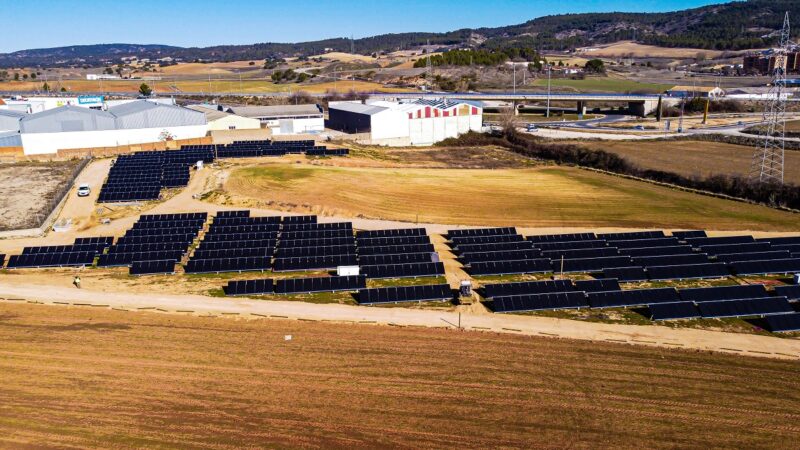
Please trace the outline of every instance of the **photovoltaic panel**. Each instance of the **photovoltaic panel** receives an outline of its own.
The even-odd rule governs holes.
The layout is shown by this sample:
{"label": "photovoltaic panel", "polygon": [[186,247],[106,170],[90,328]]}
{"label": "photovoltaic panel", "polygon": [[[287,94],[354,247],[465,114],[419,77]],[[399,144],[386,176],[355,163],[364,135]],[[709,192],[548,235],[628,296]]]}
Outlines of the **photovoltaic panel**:
{"label": "photovoltaic panel", "polygon": [[173,274],[176,263],[176,260],[159,260],[157,261],[137,261],[132,264],[129,270],[129,275],[167,274]]}
{"label": "photovoltaic panel", "polygon": [[507,261],[522,260],[535,259],[540,257],[540,251],[532,249],[528,249],[526,250],[505,251],[474,253],[462,253],[459,259],[463,262],[468,264],[473,262],[494,261]]}
{"label": "photovoltaic panel", "polygon": [[10,255],[7,268],[11,269],[18,268],[53,267],[70,267],[75,266],[79,267],[92,265],[95,257],[96,253],[92,251],[87,252],[42,253],[15,255]]}
{"label": "photovoltaic panel", "polygon": [[751,236],[726,236],[722,237],[710,237],[690,238],[684,239],[687,243],[696,247],[711,245],[734,244],[750,243],[755,242],[754,238]]}
{"label": "photovoltaic panel", "polygon": [[778,259],[759,261],[748,261],[734,262],[728,265],[732,271],[738,275],[752,275],[775,274],[786,274],[800,272],[800,258],[790,258],[788,259]]}
{"label": "photovoltaic panel", "polygon": [[428,244],[403,245],[395,246],[387,246],[373,247],[359,248],[358,252],[360,256],[370,255],[389,254],[420,253],[434,253],[434,248],[432,244],[428,243]]}
{"label": "photovoltaic panel", "polygon": [[709,262],[708,255],[701,253],[693,253],[695,254],[678,255],[648,256],[634,257],[633,261],[636,265],[645,266],[672,266],[692,264],[703,264]]}
{"label": "photovoltaic panel", "polygon": [[352,222],[336,222],[334,223],[303,223],[293,224],[287,223],[282,225],[282,231],[286,232],[297,231],[313,231],[336,230],[352,230]]}
{"label": "photovoltaic panel", "polygon": [[527,273],[546,273],[552,271],[549,259],[533,259],[531,260],[505,261],[481,262],[471,263],[467,271],[472,275],[497,275]]}
{"label": "photovoltaic panel", "polygon": [[232,233],[220,234],[211,233],[205,235],[203,239],[203,243],[212,242],[235,241],[271,240],[275,240],[277,236],[276,232],[269,231],[267,232]]}
{"label": "photovoltaic panel", "polygon": [[301,231],[282,231],[280,236],[281,240],[320,239],[342,237],[352,237],[353,235],[352,230],[344,229],[338,230],[323,230]]}
{"label": "photovoltaic panel", "polygon": [[681,245],[683,246],[663,247],[651,247],[619,249],[620,254],[625,254],[633,257],[656,256],[691,254],[693,253],[693,248],[688,245]]}
{"label": "photovoltaic panel", "polygon": [[303,239],[289,240],[282,238],[278,243],[279,249],[295,248],[302,247],[319,247],[340,246],[344,245],[347,246],[351,246],[355,245],[355,238],[352,236],[343,236],[345,237],[310,239]]}
{"label": "photovoltaic panel", "polygon": [[772,244],[771,246],[771,250],[785,250],[791,252],[792,254],[799,253],[800,253],[800,244]]}
{"label": "photovoltaic panel", "polygon": [[784,314],[767,316],[763,320],[767,329],[772,332],[789,332],[800,331],[800,313],[791,313],[789,314]]}
{"label": "photovoltaic panel", "polygon": [[598,239],[611,240],[637,240],[661,238],[665,237],[663,231],[659,230],[654,230],[652,231],[626,232],[614,233],[597,234]]}
{"label": "photovoltaic panel", "polygon": [[362,275],[360,276],[339,276],[323,277],[305,278],[279,279],[276,281],[275,294],[292,294],[322,292],[355,291],[366,288],[366,277]]}
{"label": "photovoltaic panel", "polygon": [[589,241],[598,240],[597,236],[593,233],[569,233],[565,234],[535,235],[525,237],[527,241],[535,243],[566,242]]}
{"label": "photovoltaic panel", "polygon": [[357,240],[359,248],[384,246],[413,245],[424,244],[430,243],[430,238],[426,235],[421,236],[408,236],[386,237],[371,238],[359,239]]}
{"label": "photovoltaic panel", "polygon": [[355,245],[340,245],[336,246],[303,247],[294,247],[280,248],[276,254],[276,258],[305,257],[311,257],[335,255],[346,255],[350,254],[354,255],[357,253]]}
{"label": "photovoltaic panel", "polygon": [[334,269],[340,266],[353,266],[358,264],[356,255],[352,254],[344,255],[331,255],[311,257],[303,257],[275,258],[273,271],[290,271],[311,270]]}
{"label": "photovoltaic panel", "polygon": [[769,297],[765,298],[721,301],[704,302],[696,305],[702,317],[707,318],[714,318],[737,317],[779,314],[793,313],[795,311],[784,297]]}
{"label": "photovoltaic panel", "polygon": [[304,216],[284,216],[282,221],[285,224],[312,223],[317,223],[317,216],[313,215],[308,215]]}
{"label": "photovoltaic panel", "polygon": [[457,249],[459,245],[483,244],[505,242],[515,242],[525,240],[521,235],[498,235],[496,236],[472,236],[454,237],[450,239],[452,243]]}
{"label": "photovoltaic panel", "polygon": [[750,285],[720,286],[715,287],[693,288],[683,288],[678,291],[680,296],[684,301],[701,302],[724,300],[729,300],[766,297],[768,295],[764,285],[758,284],[752,284]]}
{"label": "photovoltaic panel", "polygon": [[730,244],[708,245],[704,245],[699,247],[702,252],[712,255],[760,252],[770,251],[771,249],[769,242],[751,242],[753,243]]}
{"label": "photovoltaic panel", "polygon": [[689,279],[722,278],[729,276],[730,272],[724,263],[708,263],[704,264],[698,264],[671,266],[652,266],[646,267],[648,277],[652,280]]}
{"label": "photovoltaic panel", "polygon": [[223,290],[227,296],[250,295],[255,295],[272,294],[274,291],[274,281],[271,279],[257,279],[254,280],[230,281],[223,289]]}
{"label": "photovoltaic panel", "polygon": [[783,296],[790,300],[800,300],[800,285],[787,285],[785,286],[779,286],[775,287],[775,293],[780,296]]}
{"label": "photovoltaic panel", "polygon": [[721,262],[729,263],[743,261],[757,261],[777,259],[791,259],[791,254],[787,251],[768,251],[764,252],[740,253],[717,255],[717,260]]}
{"label": "photovoltaic panel", "polygon": [[458,246],[458,253],[470,253],[503,251],[533,249],[533,243],[526,241],[517,241],[515,242],[480,244],[466,244]]}
{"label": "photovoltaic panel", "polygon": [[437,284],[435,285],[426,285],[361,289],[358,294],[358,302],[361,304],[371,304],[428,301],[451,301],[454,297],[453,291],[448,284]]}
{"label": "photovoltaic panel", "polygon": [[585,241],[555,242],[534,243],[534,247],[543,250],[541,251],[564,250],[572,250],[607,247],[606,241],[602,240],[587,240]]}
{"label": "photovoltaic panel", "polygon": [[668,303],[652,304],[648,306],[650,313],[650,318],[655,321],[666,320],[688,319],[699,318],[700,314],[696,306],[691,302],[678,302],[676,303]]}
{"label": "photovoltaic panel", "polygon": [[274,224],[281,225],[281,216],[260,216],[258,217],[215,217],[212,226],[223,226],[246,225],[269,224]]}
{"label": "photovoltaic panel", "polygon": [[425,228],[406,228],[404,229],[371,230],[361,230],[356,233],[356,237],[359,239],[364,239],[384,237],[414,236],[425,236],[427,233]]}
{"label": "photovoltaic panel", "polygon": [[220,259],[231,258],[254,257],[271,257],[273,253],[273,249],[264,247],[260,248],[243,248],[233,249],[211,250],[206,250],[201,247],[194,252],[191,259],[195,260],[206,259]]}
{"label": "photovoltaic panel", "polygon": [[267,257],[241,257],[239,258],[199,259],[191,259],[184,268],[186,273],[210,273],[233,272],[258,271],[269,270],[271,258]]}
{"label": "photovoltaic panel", "polygon": [[609,257],[589,258],[555,260],[552,261],[552,267],[554,272],[561,272],[563,266],[563,272],[567,273],[586,272],[598,272],[608,268],[625,267],[629,267],[634,265],[629,256],[613,256]]}
{"label": "photovoltaic panel", "polygon": [[217,218],[240,217],[250,217],[250,210],[230,210],[228,211],[220,211],[215,214]]}
{"label": "photovoltaic panel", "polygon": [[800,236],[788,236],[784,237],[775,237],[763,238],[756,240],[760,242],[764,241],[768,242],[773,245],[800,245]]}
{"label": "photovoltaic panel", "polygon": [[115,238],[111,236],[106,236],[104,237],[89,237],[75,238],[74,243],[75,245],[90,244],[102,244],[106,247],[111,246]]}
{"label": "photovoltaic panel", "polygon": [[464,237],[489,236],[508,235],[516,235],[517,233],[515,227],[499,227],[497,228],[489,228],[467,229],[448,230],[447,237],[451,239],[455,238]]}
{"label": "photovoltaic panel", "polygon": [[360,267],[361,273],[366,275],[369,278],[400,278],[430,276],[439,276],[445,274],[443,263],[439,262],[435,263],[419,263],[399,264],[387,265],[365,266]]}
{"label": "photovoltaic panel", "polygon": [[101,255],[98,260],[97,267],[107,267],[128,266],[137,261],[170,260],[178,260],[183,254],[183,250],[172,250],[170,251],[159,251],[141,252],[121,253],[117,252]]}
{"label": "photovoltaic panel", "polygon": [[492,308],[494,312],[499,313],[533,311],[563,309],[571,309],[587,307],[586,297],[583,292],[561,292],[559,293],[550,293],[527,295],[503,297],[495,297],[492,302]]}
{"label": "photovoltaic panel", "polygon": [[579,280],[574,282],[576,290],[587,292],[598,292],[617,291],[622,290],[617,279],[595,279],[593,280]]}
{"label": "photovoltaic panel", "polygon": [[615,247],[601,247],[597,248],[582,249],[568,250],[550,250],[542,252],[542,256],[548,258],[555,260],[559,260],[563,257],[565,259],[596,258],[600,257],[619,256],[618,249]]}
{"label": "photovoltaic panel", "polygon": [[359,257],[359,265],[377,265],[400,264],[413,263],[434,262],[431,253],[410,253],[408,254],[372,255],[363,255]]}
{"label": "photovoltaic panel", "polygon": [[687,231],[673,231],[671,235],[680,239],[689,238],[707,237],[706,231],[701,230],[689,230]]}
{"label": "photovoltaic panel", "polygon": [[500,296],[526,295],[559,292],[569,292],[577,290],[570,280],[546,280],[544,281],[537,281],[517,282],[488,284],[484,286],[484,296],[488,299]]}
{"label": "photovoltaic panel", "polygon": [[277,241],[273,239],[262,239],[260,240],[248,240],[226,241],[213,242],[203,241],[199,247],[203,250],[218,250],[242,248],[265,248],[274,249]]}
{"label": "photovoltaic panel", "polygon": [[663,247],[673,247],[679,245],[677,238],[671,237],[665,237],[661,238],[655,238],[632,240],[608,240],[607,242],[610,247],[616,247],[620,249],[629,248]]}
{"label": "photovoltaic panel", "polygon": [[621,307],[638,306],[662,303],[670,303],[681,302],[677,292],[674,288],[656,288],[654,289],[644,289],[601,292],[591,292],[587,294],[589,305],[593,308]]}

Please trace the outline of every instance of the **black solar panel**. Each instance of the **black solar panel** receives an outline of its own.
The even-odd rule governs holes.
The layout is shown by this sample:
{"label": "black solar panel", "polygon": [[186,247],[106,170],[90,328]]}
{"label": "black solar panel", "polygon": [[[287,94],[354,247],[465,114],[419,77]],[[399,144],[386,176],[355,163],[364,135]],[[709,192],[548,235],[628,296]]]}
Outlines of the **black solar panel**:
{"label": "black solar panel", "polygon": [[673,288],[656,288],[654,289],[624,290],[619,291],[599,292],[591,292],[587,294],[589,303],[592,308],[623,307],[647,305],[661,303],[670,303],[681,302],[677,291]]}
{"label": "black solar panel", "polygon": [[606,241],[602,240],[586,240],[584,241],[554,242],[534,243],[534,247],[543,250],[541,251],[564,250],[571,250],[607,247]]}
{"label": "black solar panel", "polygon": [[305,239],[289,240],[282,238],[278,244],[279,249],[295,248],[302,247],[319,247],[340,246],[344,245],[347,246],[351,246],[355,245],[355,238],[352,236],[346,236],[344,237],[312,239]]}
{"label": "black solar panel", "polygon": [[137,261],[132,264],[129,270],[129,275],[165,274],[169,274],[174,273],[174,269],[176,264],[176,260],[158,260],[156,261]]}
{"label": "black solar panel", "polygon": [[652,247],[636,248],[620,249],[620,254],[625,254],[633,257],[656,256],[678,255],[687,254],[693,254],[692,246],[686,245],[685,246],[663,247]]}
{"label": "black solar panel", "polygon": [[785,250],[791,252],[792,254],[799,253],[800,253],[800,244],[772,244],[770,248],[772,249],[770,250]]}
{"label": "black solar panel", "polygon": [[648,306],[650,313],[650,318],[655,321],[664,320],[686,319],[699,318],[700,314],[693,302],[679,302],[677,303],[667,303],[653,304]]}
{"label": "black solar panel", "polygon": [[570,280],[546,280],[544,281],[535,281],[504,283],[488,284],[484,286],[484,294],[485,298],[490,299],[499,296],[504,296],[525,295],[546,293],[575,291],[576,289]]}
{"label": "black solar panel", "polygon": [[689,238],[707,237],[706,232],[702,230],[690,230],[688,231],[673,231],[671,235],[680,239]]}
{"label": "black solar panel", "polygon": [[382,255],[416,253],[434,253],[434,248],[432,244],[417,244],[415,245],[385,246],[377,247],[358,248],[358,252],[360,256],[373,255]]}
{"label": "black solar panel", "polygon": [[281,216],[264,216],[262,217],[215,217],[212,226],[224,226],[247,225],[270,224],[275,224],[280,225],[281,221]]}
{"label": "black solar panel", "polygon": [[754,298],[767,297],[767,292],[764,286],[760,284],[753,284],[751,285],[741,285],[698,288],[685,288],[679,290],[679,294],[684,301],[700,302]]}
{"label": "black solar panel", "polygon": [[735,244],[746,243],[751,243],[755,241],[752,236],[727,236],[723,237],[688,238],[684,240],[695,247],[710,245]]}
{"label": "black solar panel", "polygon": [[767,316],[763,320],[767,329],[772,332],[789,332],[800,331],[800,313],[794,313],[792,314],[784,314]]}
{"label": "black solar panel", "polygon": [[664,237],[660,238],[641,239],[633,240],[608,240],[607,242],[609,246],[621,249],[630,248],[641,248],[664,247],[674,247],[679,245],[678,239],[673,237]]}
{"label": "black solar panel", "polygon": [[186,273],[209,273],[232,272],[259,271],[270,270],[270,257],[243,257],[239,258],[207,259],[191,259],[185,267]]}
{"label": "black solar panel", "polygon": [[250,210],[233,210],[231,211],[220,211],[216,213],[216,218],[242,217],[250,217]]}
{"label": "black solar panel", "polygon": [[96,253],[92,251],[84,252],[41,253],[15,255],[10,255],[7,268],[11,269],[18,268],[53,267],[88,266],[93,264]]}
{"label": "black solar panel", "polygon": [[526,241],[517,241],[515,242],[494,243],[484,244],[469,244],[459,245],[458,248],[457,253],[470,253],[504,251],[533,249],[533,243]]}
{"label": "black solar panel", "polygon": [[534,259],[541,257],[540,250],[528,249],[526,250],[500,251],[494,252],[470,253],[462,253],[459,259],[463,262],[468,264],[473,262],[494,261],[508,261]]}
{"label": "black solar panel", "polygon": [[651,231],[629,232],[613,233],[597,234],[599,239],[612,240],[638,240],[662,238],[665,237],[663,231],[657,230]]}
{"label": "black solar panel", "polygon": [[211,242],[203,240],[200,246],[200,249],[205,250],[219,250],[241,248],[265,248],[274,249],[277,241],[273,239],[263,239],[259,240],[247,240],[227,241]]}
{"label": "black solar panel", "polygon": [[463,229],[448,230],[447,237],[451,239],[455,238],[464,237],[487,236],[510,235],[516,235],[517,233],[515,227],[500,227],[496,228]]}
{"label": "black solar panel", "polygon": [[218,234],[214,233],[206,234],[203,239],[203,243],[212,242],[235,241],[262,240],[273,240],[277,238],[277,233],[273,231],[266,231],[262,232],[234,233]]}
{"label": "black solar panel", "polygon": [[581,241],[587,241],[598,240],[597,236],[593,233],[570,233],[566,234],[537,235],[527,236],[526,238],[529,242],[538,243],[570,242]]}
{"label": "black solar panel", "polygon": [[310,278],[290,279],[280,279],[276,281],[275,294],[291,294],[302,293],[325,292],[350,291],[356,291],[366,288],[366,276],[339,276]]}
{"label": "black solar panel", "polygon": [[795,311],[784,297],[768,297],[764,298],[706,302],[697,304],[697,307],[702,317],[709,318],[740,317],[791,313]]}
{"label": "black solar panel", "polygon": [[98,260],[98,267],[105,267],[128,266],[137,261],[170,260],[177,260],[181,258],[184,250],[180,250],[137,252],[123,253],[117,252],[101,255]]}
{"label": "black solar panel", "polygon": [[800,245],[800,236],[788,236],[784,237],[775,237],[763,238],[757,240],[759,241],[764,241],[768,242],[773,245]]}
{"label": "black solar panel", "polygon": [[258,248],[241,248],[229,249],[205,250],[202,247],[195,251],[191,258],[192,260],[209,259],[241,258],[246,257],[271,257],[273,253],[273,249],[264,247]]}
{"label": "black solar panel", "polygon": [[738,275],[784,274],[800,272],[800,258],[790,258],[788,259],[779,259],[760,261],[750,261],[734,262],[729,265],[732,271]]}
{"label": "black solar panel", "polygon": [[356,254],[347,254],[343,255],[334,255],[303,257],[275,258],[273,271],[292,271],[309,270],[334,269],[340,266],[353,266],[358,265]]}
{"label": "black solar panel", "polygon": [[604,278],[614,278],[622,282],[627,282],[646,281],[648,278],[643,267],[635,266],[630,267],[612,268],[603,269],[602,273]]}
{"label": "black solar panel", "polygon": [[495,297],[492,302],[493,311],[497,313],[518,312],[544,310],[584,308],[588,306],[584,292],[562,292],[560,293],[550,293],[502,297]]}
{"label": "black solar panel", "polygon": [[580,291],[589,292],[598,292],[617,291],[621,290],[620,286],[617,279],[595,279],[593,280],[583,280],[575,281],[575,288]]}
{"label": "black solar panel", "polygon": [[313,215],[309,215],[305,216],[284,216],[281,223],[287,224],[310,223],[317,223],[317,216]]}
{"label": "black solar panel", "polygon": [[760,252],[770,251],[771,249],[769,242],[752,242],[750,243],[730,244],[708,245],[704,245],[699,247],[702,252],[712,255]]}
{"label": "black solar panel", "polygon": [[380,255],[364,255],[359,257],[359,265],[377,265],[400,264],[412,263],[433,262],[437,262],[432,258],[435,256],[430,253],[410,253],[406,254]]}
{"label": "black solar panel", "polygon": [[272,294],[274,290],[274,281],[271,279],[259,279],[255,280],[231,281],[223,288],[223,290],[227,296],[249,295]]}
{"label": "black solar panel", "polygon": [[656,256],[650,256],[634,257],[633,261],[636,265],[645,266],[672,266],[694,264],[703,264],[709,262],[708,256],[703,253],[693,253],[695,254]]}
{"label": "black solar panel", "polygon": [[598,248],[568,250],[550,250],[542,252],[543,257],[559,260],[563,257],[565,259],[570,259],[593,258],[615,256],[619,256],[618,249],[614,247],[600,247]]}
{"label": "black solar panel", "polygon": [[390,287],[366,289],[359,290],[358,297],[359,304],[372,304],[406,302],[433,301],[448,301],[453,299],[454,295],[449,285],[445,284],[438,284],[436,285],[428,285],[397,287]]}
{"label": "black solar panel", "polygon": [[729,263],[743,261],[758,261],[776,259],[791,259],[791,254],[787,251],[768,251],[764,252],[740,253],[717,255],[717,260],[721,262]]}
{"label": "black solar panel", "polygon": [[352,222],[337,222],[335,223],[286,223],[282,225],[282,232],[303,231],[314,231],[337,230],[352,230]]}
{"label": "black solar panel", "polygon": [[506,242],[515,242],[525,240],[521,235],[498,235],[496,236],[467,236],[450,238],[452,243],[457,249],[461,245],[484,244]]}
{"label": "black solar panel", "polygon": [[348,229],[338,229],[334,230],[321,230],[299,231],[281,231],[281,240],[291,240],[314,239],[320,239],[342,237],[352,237],[353,235],[352,230]]}
{"label": "black solar panel", "polygon": [[294,247],[280,248],[276,254],[276,258],[305,257],[311,257],[324,256],[357,254],[355,245],[337,245],[339,246],[309,247]]}
{"label": "black solar panel", "polygon": [[607,268],[628,267],[633,265],[630,257],[626,256],[612,256],[610,257],[588,258],[556,260],[552,260],[552,267],[554,272],[561,272],[563,266],[563,272],[567,273],[584,272],[599,272]]}
{"label": "black solar panel", "polygon": [[107,236],[105,237],[91,237],[75,238],[74,243],[75,245],[90,244],[102,244],[108,247],[112,245],[115,237]]}
{"label": "black solar panel", "polygon": [[779,286],[775,287],[775,292],[777,295],[786,297],[790,300],[800,300],[800,285],[788,285],[786,286]]}
{"label": "black solar panel", "polygon": [[361,273],[366,275],[369,278],[402,278],[428,276],[437,276],[445,274],[443,263],[439,262],[435,263],[420,263],[398,264],[385,265],[361,266]]}
{"label": "black solar panel", "polygon": [[468,271],[471,275],[497,275],[527,273],[544,273],[552,271],[549,259],[534,259],[530,260],[509,261],[489,262],[478,262],[470,264]]}
{"label": "black solar panel", "polygon": [[357,239],[359,249],[369,247],[391,246],[404,245],[417,245],[430,243],[430,239],[427,235],[420,236],[403,236],[389,237],[367,238]]}
{"label": "black solar panel", "polygon": [[383,237],[415,236],[422,236],[427,234],[425,228],[407,228],[403,229],[373,230],[364,230],[356,232],[356,237],[359,239],[365,239]]}
{"label": "black solar panel", "polygon": [[724,263],[707,263],[705,264],[698,264],[671,266],[650,266],[646,268],[648,277],[652,280],[689,279],[722,278],[731,275]]}

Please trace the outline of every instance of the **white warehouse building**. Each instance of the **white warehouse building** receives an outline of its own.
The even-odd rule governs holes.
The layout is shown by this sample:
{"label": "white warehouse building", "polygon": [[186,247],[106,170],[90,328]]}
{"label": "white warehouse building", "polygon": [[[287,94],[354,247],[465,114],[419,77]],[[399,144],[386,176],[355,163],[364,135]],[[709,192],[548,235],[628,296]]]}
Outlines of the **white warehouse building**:
{"label": "white warehouse building", "polygon": [[437,100],[417,100],[412,102],[403,103],[383,101],[370,102],[368,105],[357,102],[338,102],[330,104],[328,127],[334,129],[350,133],[369,133],[371,143],[379,145],[428,145],[472,131],[481,132],[483,108],[479,105],[459,101]]}
{"label": "white warehouse building", "polygon": [[204,137],[207,132],[206,114],[177,106],[167,105],[142,100],[111,107],[106,111],[90,109],[73,105],[65,106],[33,114],[22,115],[18,119],[18,130],[9,132],[0,132],[0,146],[22,147],[25,155],[53,154],[62,149],[71,149],[105,147],[158,142],[169,139],[176,140]]}

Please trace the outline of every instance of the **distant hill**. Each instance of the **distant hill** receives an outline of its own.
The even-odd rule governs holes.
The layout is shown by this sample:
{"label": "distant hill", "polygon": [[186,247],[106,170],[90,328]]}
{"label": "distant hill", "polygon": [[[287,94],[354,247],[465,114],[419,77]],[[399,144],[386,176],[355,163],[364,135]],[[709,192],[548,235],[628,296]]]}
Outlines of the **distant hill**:
{"label": "distant hill", "polygon": [[[735,2],[666,13],[594,13],[545,16],[521,24],[495,28],[464,29],[443,33],[409,33],[387,34],[354,40],[355,50],[362,54],[413,48],[424,44],[492,49],[517,46],[546,50],[562,50],[585,46],[631,40],[641,43],[666,47],[683,47],[722,50],[738,50],[763,47],[773,44],[775,39],[766,35],[782,26],[783,15],[787,10],[800,25],[800,0],[751,0],[744,2]],[[96,66],[118,61],[120,57],[136,55],[141,58],[160,58],[168,56],[189,61],[203,60],[212,61],[259,60],[292,56],[307,56],[322,53],[327,49],[350,52],[351,41],[345,37],[300,43],[263,43],[248,45],[226,45],[198,48],[185,48],[162,45],[105,44],[26,50],[0,55],[0,67],[89,65]]]}

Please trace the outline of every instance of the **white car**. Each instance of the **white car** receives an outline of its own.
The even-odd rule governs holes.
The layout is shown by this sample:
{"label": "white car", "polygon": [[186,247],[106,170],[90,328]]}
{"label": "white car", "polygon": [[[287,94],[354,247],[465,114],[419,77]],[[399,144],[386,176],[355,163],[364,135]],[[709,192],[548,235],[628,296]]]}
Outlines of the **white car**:
{"label": "white car", "polygon": [[91,190],[88,184],[80,184],[77,190],[77,195],[80,197],[86,197],[90,195],[91,191]]}

